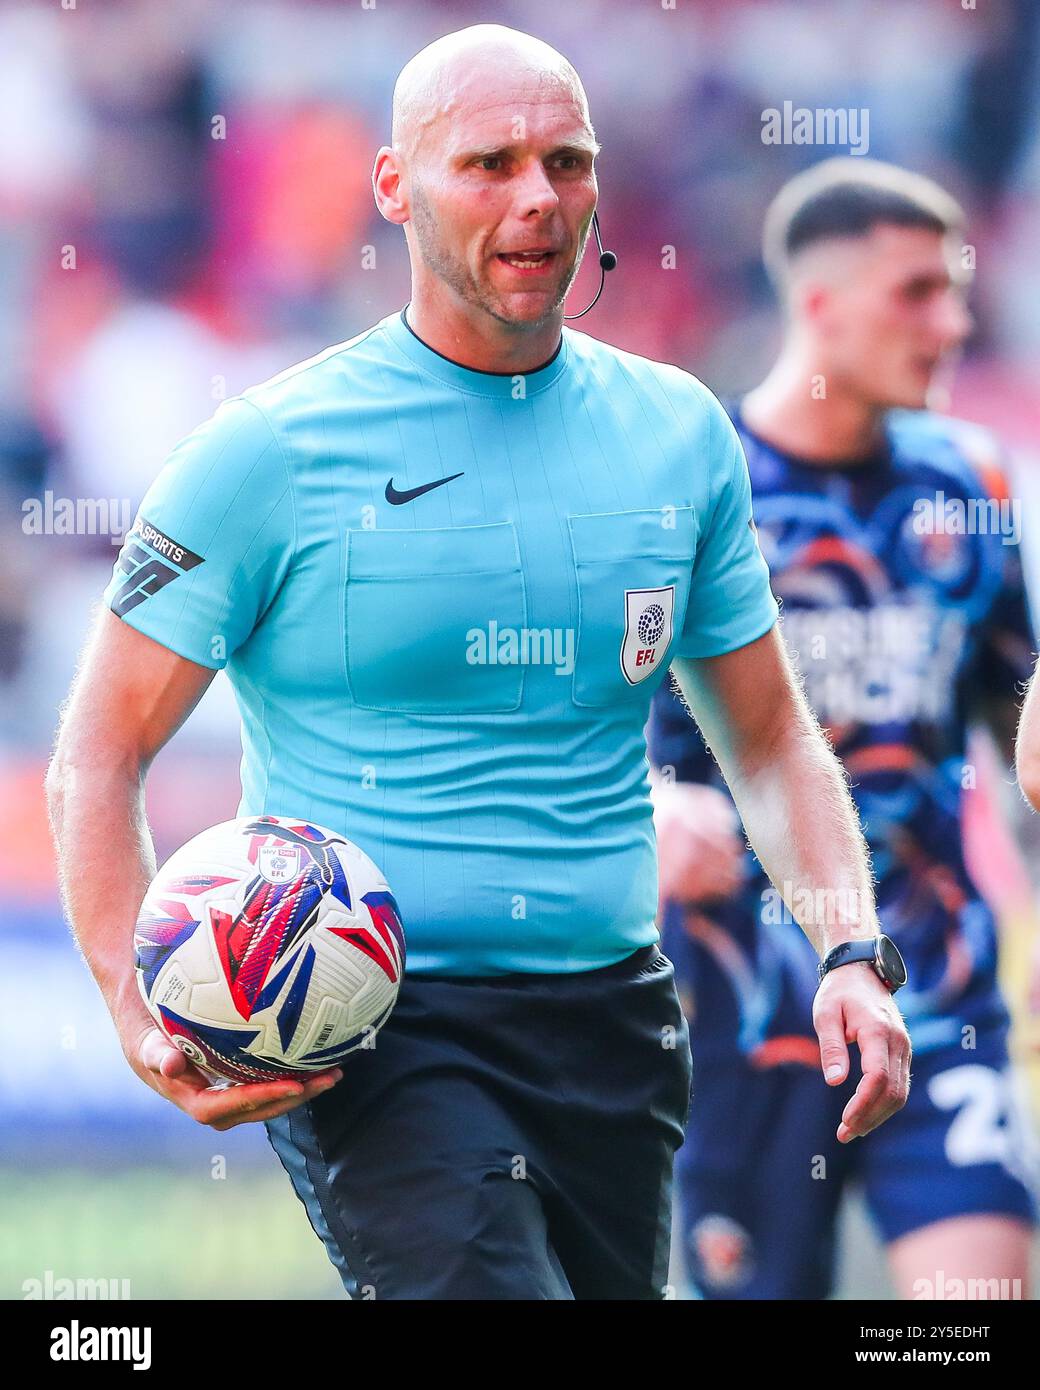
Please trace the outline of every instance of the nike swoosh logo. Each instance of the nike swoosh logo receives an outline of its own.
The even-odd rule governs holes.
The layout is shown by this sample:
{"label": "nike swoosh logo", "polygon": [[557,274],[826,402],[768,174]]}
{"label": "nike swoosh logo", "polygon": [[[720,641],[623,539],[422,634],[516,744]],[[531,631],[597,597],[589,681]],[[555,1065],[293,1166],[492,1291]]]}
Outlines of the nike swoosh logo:
{"label": "nike swoosh logo", "polygon": [[430,491],[446,484],[455,479],[464,475],[460,472],[412,489],[400,491],[394,488],[392,477],[387,483],[385,493],[386,501],[392,505],[401,505],[411,501]]}

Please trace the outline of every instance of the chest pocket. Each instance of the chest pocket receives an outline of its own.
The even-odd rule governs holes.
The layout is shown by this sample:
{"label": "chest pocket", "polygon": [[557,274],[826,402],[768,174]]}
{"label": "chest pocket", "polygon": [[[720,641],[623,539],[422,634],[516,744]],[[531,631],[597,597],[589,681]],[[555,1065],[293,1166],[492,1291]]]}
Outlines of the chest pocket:
{"label": "chest pocket", "polygon": [[698,533],[693,507],[573,516],[569,523],[578,590],[578,635],[573,687],[573,702],[583,707],[605,707],[628,701],[646,701],[667,667],[673,636],[683,628]]}
{"label": "chest pocket", "polygon": [[364,708],[384,711],[443,714],[508,712],[520,707],[524,668],[487,660],[494,645],[489,636],[504,627],[522,629],[526,623],[526,601],[516,533],[512,522],[434,529],[348,531],[345,595],[346,676],[354,703]]}

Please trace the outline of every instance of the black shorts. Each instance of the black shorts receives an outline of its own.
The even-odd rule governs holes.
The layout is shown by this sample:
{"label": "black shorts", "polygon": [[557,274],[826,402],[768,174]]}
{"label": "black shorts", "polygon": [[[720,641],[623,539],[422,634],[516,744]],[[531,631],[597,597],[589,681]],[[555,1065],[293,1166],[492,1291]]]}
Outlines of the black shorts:
{"label": "black shorts", "polygon": [[414,1299],[642,1299],[667,1297],[673,1157],[689,1116],[691,1072],[688,1032],[676,995],[672,965],[654,945],[607,968],[574,974],[520,974],[464,980],[406,975],[395,1009],[371,1050],[359,1050],[344,1062],[344,1078],[336,1088],[267,1125],[269,1137],[351,1297]]}

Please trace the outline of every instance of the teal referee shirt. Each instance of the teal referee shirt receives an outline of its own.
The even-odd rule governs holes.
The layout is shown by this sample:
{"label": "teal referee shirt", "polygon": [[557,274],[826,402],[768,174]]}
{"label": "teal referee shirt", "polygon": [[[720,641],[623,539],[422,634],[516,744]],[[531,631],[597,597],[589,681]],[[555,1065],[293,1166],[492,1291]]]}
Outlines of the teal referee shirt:
{"label": "teal referee shirt", "polygon": [[753,529],[747,468],[736,434],[712,393],[685,371],[626,353],[566,328],[554,359],[524,376],[489,374],[457,365],[423,344],[399,313],[229,401],[179,445],[146,496],[105,595],[114,613],[147,636],[203,667],[226,668],[242,714],[242,815],[298,816],[348,836],[381,866],[402,910],[412,971],[449,975],[582,971],[609,965],[655,940],[656,864],[643,731],[652,695],[675,656],[708,657],[741,647],[769,630],[778,614]]}

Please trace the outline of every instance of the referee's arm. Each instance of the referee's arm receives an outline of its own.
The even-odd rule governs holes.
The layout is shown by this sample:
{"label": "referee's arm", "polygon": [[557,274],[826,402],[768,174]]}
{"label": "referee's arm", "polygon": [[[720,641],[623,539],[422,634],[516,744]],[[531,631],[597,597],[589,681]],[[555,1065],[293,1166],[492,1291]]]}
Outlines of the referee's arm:
{"label": "referee's arm", "polygon": [[302,1083],[288,1079],[216,1089],[161,1032],[143,1003],[136,984],[133,957],[133,931],[141,903],[157,864],[145,813],[145,779],[152,760],[190,714],[213,678],[213,670],[183,658],[102,608],[63,712],[54,756],[47,774],[47,795],[65,909],[77,941],[110,1010],[126,1059],[139,1078],[198,1122],[222,1131],[239,1124],[275,1118],[331,1086],[340,1071],[322,1072]]}
{"label": "referee's arm", "polygon": [[[844,940],[879,933],[868,853],[843,769],[807,703],[791,666],[777,625],[764,636],[722,656],[673,659],[672,670],[690,708],[727,781],[752,847],[769,877],[820,954]],[[847,1041],[858,1042],[864,1074],[836,1132],[843,1142],[870,1132],[905,1104],[909,1088],[910,1040],[895,1000],[868,964],[851,964],[829,973],[817,993],[814,1014],[825,1078],[832,1086],[846,1080],[849,1064]],[[825,911],[806,909],[806,904],[827,903]]]}

